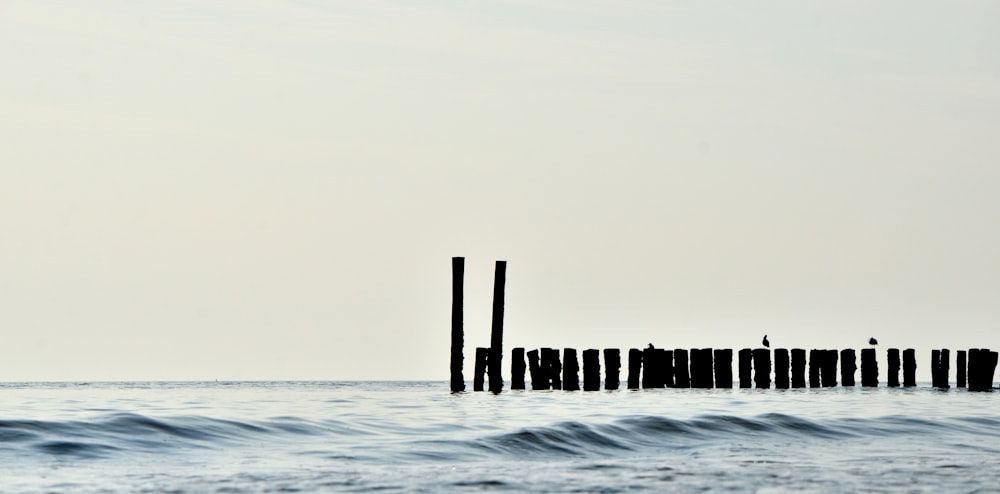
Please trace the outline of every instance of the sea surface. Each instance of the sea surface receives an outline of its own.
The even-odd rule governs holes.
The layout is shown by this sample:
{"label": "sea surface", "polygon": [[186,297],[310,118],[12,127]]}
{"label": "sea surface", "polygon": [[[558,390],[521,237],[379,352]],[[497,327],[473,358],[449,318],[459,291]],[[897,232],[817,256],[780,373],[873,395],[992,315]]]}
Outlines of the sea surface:
{"label": "sea surface", "polygon": [[923,382],[918,388],[837,388],[794,390],[662,390],[585,392],[543,391],[450,394],[447,382],[238,382],[0,383],[0,492],[389,492],[496,491],[531,492],[731,491],[912,492],[1000,492],[1000,393],[971,393],[961,390],[936,391]]}

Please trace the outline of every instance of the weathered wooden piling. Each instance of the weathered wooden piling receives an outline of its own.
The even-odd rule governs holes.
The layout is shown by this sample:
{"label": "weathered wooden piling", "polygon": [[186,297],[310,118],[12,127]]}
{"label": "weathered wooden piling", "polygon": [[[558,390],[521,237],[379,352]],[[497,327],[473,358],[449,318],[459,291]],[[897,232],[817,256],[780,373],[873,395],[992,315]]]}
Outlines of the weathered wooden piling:
{"label": "weathered wooden piling", "polygon": [[674,363],[675,387],[680,388],[691,388],[688,359],[688,351],[685,349],[673,349]]}
{"label": "weathered wooden piling", "polygon": [[966,388],[967,359],[967,354],[965,350],[958,350],[956,354],[956,386],[959,388]]}
{"label": "weathered wooden piling", "polygon": [[751,378],[752,372],[752,349],[742,349],[738,351],[739,379],[739,388],[752,388],[752,382]]}
{"label": "weathered wooden piling", "polygon": [[998,361],[998,353],[990,351],[989,349],[970,349],[968,352],[968,391],[992,391],[993,378]]}
{"label": "weathered wooden piling", "polygon": [[862,385],[864,387],[878,387],[878,369],[875,350],[874,348],[866,348],[861,350],[861,363]]}
{"label": "weathered wooden piling", "polygon": [[569,391],[580,391],[579,374],[579,364],[576,349],[570,348],[565,348],[563,358],[563,389]]}
{"label": "weathered wooden piling", "polygon": [[629,367],[629,371],[627,385],[627,389],[639,389],[640,385],[640,374],[642,366],[642,351],[633,347],[632,349],[629,349],[629,359],[628,363]]}
{"label": "weathered wooden piling", "polygon": [[841,384],[845,387],[853,387],[856,385],[855,376],[857,365],[856,351],[853,349],[844,349],[840,351],[841,373]]}
{"label": "weathered wooden piling", "polygon": [[931,362],[932,380],[932,386],[936,388],[945,389],[949,388],[949,365],[950,357],[948,349],[934,349],[932,352]]}
{"label": "weathered wooden piling", "polygon": [[904,377],[903,382],[903,387],[912,387],[916,386],[916,382],[915,378],[917,366],[915,355],[915,350],[911,348],[903,350],[903,373]]}
{"label": "weathered wooden piling", "polygon": [[733,354],[732,349],[715,349],[713,362],[716,388],[733,388],[732,358]]}
{"label": "weathered wooden piling", "polygon": [[641,387],[645,389],[651,388],[664,387],[661,385],[657,385],[659,374],[658,363],[654,356],[655,348],[650,346],[642,350],[642,364]]}
{"label": "weathered wooden piling", "polygon": [[782,348],[774,349],[774,367],[775,389],[788,389],[790,386],[789,370],[790,372],[790,357],[788,349]]}
{"label": "weathered wooden piling", "polygon": [[506,261],[496,261],[495,270],[491,335],[491,343],[488,361],[489,385],[490,392],[500,393],[503,388],[502,368],[501,364],[503,353],[503,325]]}
{"label": "weathered wooden piling", "polygon": [[675,387],[675,376],[673,351],[665,349],[658,349],[658,365],[660,372],[660,380],[665,387]]}
{"label": "weathered wooden piling", "polygon": [[452,286],[453,290],[452,305],[450,364],[450,387],[452,392],[461,392],[465,390],[465,385],[463,373],[464,358],[463,353],[464,340],[463,319],[464,289],[464,257],[452,257]]}
{"label": "weathered wooden piling", "polygon": [[511,390],[525,390],[525,372],[526,368],[525,363],[525,349],[522,347],[517,347],[512,350],[511,371]]}
{"label": "weathered wooden piling", "polygon": [[763,389],[769,389],[771,384],[771,365],[770,350],[766,348],[758,348],[753,350],[754,383],[756,388]]}
{"label": "weathered wooden piling", "polygon": [[804,388],[806,384],[805,374],[806,370],[806,353],[805,349],[797,348],[791,349],[791,361],[792,375],[791,380],[792,388]]}
{"label": "weathered wooden piling", "polygon": [[699,349],[691,349],[690,354],[691,388],[710,389],[714,386],[713,374],[714,372],[713,363],[713,353],[711,348],[703,348]]}
{"label": "weathered wooden piling", "polygon": [[821,386],[821,380],[820,378],[822,366],[822,361],[823,355],[821,351],[817,349],[811,349],[809,353],[809,388],[817,388]]}
{"label": "weathered wooden piling", "polygon": [[836,387],[837,383],[837,374],[838,352],[835,350],[822,350],[824,356],[821,363],[821,377],[822,387]]}
{"label": "weathered wooden piling", "polygon": [[586,391],[596,391],[600,390],[600,352],[596,349],[587,349],[583,351],[583,370],[584,380],[583,389]]}
{"label": "weathered wooden piling", "polygon": [[888,387],[898,387],[900,384],[899,377],[899,373],[901,366],[900,353],[898,348],[890,348],[887,352],[887,365],[888,369],[887,380]]}
{"label": "weathered wooden piling", "polygon": [[531,390],[545,390],[549,389],[549,380],[545,371],[541,365],[539,351],[538,349],[527,351],[528,361],[528,365],[531,381]]}
{"label": "weathered wooden piling", "polygon": [[477,347],[475,351],[474,378],[474,392],[484,391],[485,375],[488,361],[489,349],[482,347]]}
{"label": "weathered wooden piling", "polygon": [[604,349],[605,375],[605,390],[617,390],[620,386],[620,376],[621,358],[619,349]]}
{"label": "weathered wooden piling", "polygon": [[541,365],[549,382],[549,387],[554,390],[562,390],[562,385],[561,377],[562,369],[562,365],[560,359],[560,353],[558,349],[548,348],[541,348]]}

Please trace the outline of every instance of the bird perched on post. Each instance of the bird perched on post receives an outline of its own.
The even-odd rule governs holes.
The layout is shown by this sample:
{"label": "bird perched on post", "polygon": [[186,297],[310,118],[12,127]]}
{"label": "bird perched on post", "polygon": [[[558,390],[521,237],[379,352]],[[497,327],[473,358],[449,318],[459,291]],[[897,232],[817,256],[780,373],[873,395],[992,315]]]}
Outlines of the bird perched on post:
{"label": "bird perched on post", "polygon": [[877,339],[871,336],[868,342],[872,347],[876,346],[878,343]]}
{"label": "bird perched on post", "polygon": [[768,348],[770,347],[770,343],[769,342],[766,334],[765,334],[762,341],[762,345],[766,348]]}

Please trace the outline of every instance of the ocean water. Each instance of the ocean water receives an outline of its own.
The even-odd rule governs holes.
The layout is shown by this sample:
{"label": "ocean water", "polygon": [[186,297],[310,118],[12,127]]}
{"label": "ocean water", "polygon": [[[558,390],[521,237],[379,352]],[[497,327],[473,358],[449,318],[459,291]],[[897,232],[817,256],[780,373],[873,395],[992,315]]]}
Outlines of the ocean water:
{"label": "ocean water", "polygon": [[839,388],[792,390],[658,390],[599,392],[540,391],[449,394],[447,382],[0,383],[0,492],[358,492],[381,491],[426,492],[458,491],[571,492],[690,491],[955,492],[1000,491],[1000,394],[934,390],[925,383],[916,388]]}

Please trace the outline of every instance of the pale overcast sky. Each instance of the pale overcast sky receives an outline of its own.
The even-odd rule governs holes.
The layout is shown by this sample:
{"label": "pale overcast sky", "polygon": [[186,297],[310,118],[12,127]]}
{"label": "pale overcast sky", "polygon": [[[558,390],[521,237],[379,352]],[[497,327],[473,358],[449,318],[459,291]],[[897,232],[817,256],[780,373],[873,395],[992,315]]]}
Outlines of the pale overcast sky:
{"label": "pale overcast sky", "polygon": [[488,345],[493,261],[508,259],[506,347],[713,347],[755,346],[766,332],[775,347],[862,348],[870,335],[889,346],[916,347],[923,377],[928,378],[930,348],[1000,347],[1000,14],[996,1],[669,2],[665,1],[224,1],[0,1],[0,380],[213,379],[448,379],[451,255],[467,256],[466,377],[471,379],[473,347]]}

